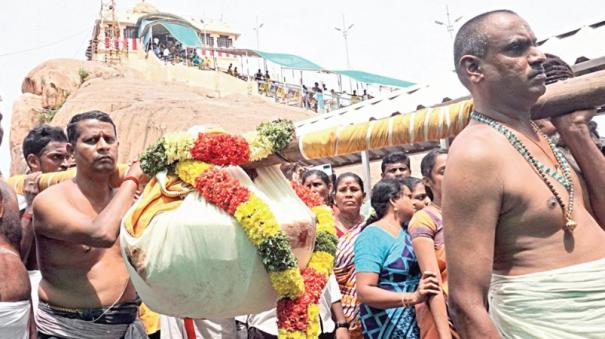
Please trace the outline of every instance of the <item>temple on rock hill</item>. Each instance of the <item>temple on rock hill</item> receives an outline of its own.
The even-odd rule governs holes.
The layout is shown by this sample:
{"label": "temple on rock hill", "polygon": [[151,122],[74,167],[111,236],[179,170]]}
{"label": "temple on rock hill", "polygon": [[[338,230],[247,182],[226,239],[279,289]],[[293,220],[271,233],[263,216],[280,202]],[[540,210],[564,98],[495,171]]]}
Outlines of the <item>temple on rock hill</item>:
{"label": "temple on rock hill", "polygon": [[[200,63],[204,57],[208,57],[209,67],[227,69],[228,65],[236,61],[236,55],[228,53],[235,48],[235,42],[241,35],[225,23],[220,21],[210,21],[199,18],[181,16],[161,11],[151,4],[144,1],[137,4],[130,10],[122,11],[118,10],[115,0],[102,0],[99,16],[96,20],[90,41],[86,51],[87,60],[102,61],[112,63],[126,63],[130,60],[154,51],[159,58],[172,61],[177,58],[183,58],[193,59],[193,53],[197,54]],[[167,51],[166,58],[163,54]]]}

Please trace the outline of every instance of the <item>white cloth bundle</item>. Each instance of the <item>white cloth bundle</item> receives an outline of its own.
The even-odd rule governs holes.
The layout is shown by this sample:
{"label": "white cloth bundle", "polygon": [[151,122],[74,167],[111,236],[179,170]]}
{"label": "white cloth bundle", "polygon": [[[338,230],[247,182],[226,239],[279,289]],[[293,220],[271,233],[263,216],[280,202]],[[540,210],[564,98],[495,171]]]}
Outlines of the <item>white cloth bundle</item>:
{"label": "white cloth bundle", "polygon": [[[133,237],[122,227],[120,236],[122,251],[133,283],[142,300],[152,310],[162,314],[179,317],[202,318],[226,318],[241,314],[257,313],[274,307],[277,296],[270,283],[269,277],[253,246],[247,238],[242,228],[235,219],[222,210],[207,202],[194,192],[189,193],[177,209],[161,213],[155,216],[139,237]],[[313,214],[298,198],[278,168],[261,169],[255,186],[240,167],[228,167],[228,172],[267,203],[280,224],[292,240],[301,238],[298,233],[305,232],[304,244],[295,245],[299,264],[304,267],[311,255],[315,238],[315,226]],[[138,272],[132,264],[132,253],[136,253]],[[160,173],[157,177],[160,183],[165,182],[165,178]],[[129,217],[136,205],[124,217]]]}

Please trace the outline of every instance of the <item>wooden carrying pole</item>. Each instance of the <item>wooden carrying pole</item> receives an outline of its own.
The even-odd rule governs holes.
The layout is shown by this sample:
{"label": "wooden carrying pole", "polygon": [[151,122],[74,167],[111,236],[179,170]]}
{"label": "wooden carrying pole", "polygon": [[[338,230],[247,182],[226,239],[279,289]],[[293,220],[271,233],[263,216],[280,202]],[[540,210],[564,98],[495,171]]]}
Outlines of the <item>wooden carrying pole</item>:
{"label": "wooden carrying pole", "polygon": [[[572,112],[576,110],[593,108],[605,105],[605,71],[601,71],[555,83],[548,86],[544,95],[538,99],[531,112],[533,119],[538,119],[557,116]],[[366,133],[350,133],[348,140],[340,140],[340,143],[356,144],[357,148],[340,146],[345,151],[336,151],[329,154],[310,154],[301,149],[304,145],[305,150],[316,148],[326,147],[324,138],[339,134],[339,128],[331,128],[302,136],[302,140],[293,140],[280,156],[273,155],[259,161],[246,164],[243,168],[253,168],[264,167],[280,163],[286,160],[292,162],[317,159],[325,159],[329,161],[330,157],[335,157],[367,150],[402,145],[402,143],[393,143],[381,145],[374,145],[366,140],[371,132]],[[429,116],[425,119],[430,122],[423,127],[434,130],[428,138],[423,139],[419,136],[407,143],[436,140],[455,136],[468,122],[468,108],[472,109],[472,102],[468,97],[458,99],[447,103],[434,106],[433,109],[411,112],[403,115],[436,115],[441,113],[436,108],[448,111],[454,108],[459,110],[450,117],[461,122],[460,126],[454,126],[450,128],[444,128],[441,134],[438,130],[443,126],[435,126],[434,121],[440,121],[441,118],[431,120]],[[406,119],[391,116],[387,118],[374,121],[372,125],[377,125],[390,119],[396,122]],[[461,116],[460,108],[466,104],[466,116]],[[307,137],[315,135],[316,141],[306,142]],[[353,141],[350,136],[360,138],[358,142]],[[367,121],[356,125],[368,124]],[[354,128],[355,125],[346,127]],[[340,145],[337,140],[335,145]]]}

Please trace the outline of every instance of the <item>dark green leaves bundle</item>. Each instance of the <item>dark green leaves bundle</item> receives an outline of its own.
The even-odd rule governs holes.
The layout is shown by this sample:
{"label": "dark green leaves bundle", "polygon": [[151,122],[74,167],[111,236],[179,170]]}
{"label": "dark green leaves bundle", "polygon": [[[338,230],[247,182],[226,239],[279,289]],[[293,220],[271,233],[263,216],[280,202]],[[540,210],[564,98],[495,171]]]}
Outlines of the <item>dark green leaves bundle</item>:
{"label": "dark green leaves bundle", "polygon": [[140,164],[141,168],[146,175],[150,177],[156,176],[155,175],[166,168],[167,159],[164,148],[163,143],[163,139],[160,139],[156,144],[149,146],[140,158]]}
{"label": "dark green leaves bundle", "polygon": [[295,130],[294,125],[291,120],[282,119],[278,119],[271,122],[264,122],[259,125],[256,130],[258,134],[263,136],[269,140],[273,144],[272,153],[278,153],[285,149],[292,139],[293,139]]}

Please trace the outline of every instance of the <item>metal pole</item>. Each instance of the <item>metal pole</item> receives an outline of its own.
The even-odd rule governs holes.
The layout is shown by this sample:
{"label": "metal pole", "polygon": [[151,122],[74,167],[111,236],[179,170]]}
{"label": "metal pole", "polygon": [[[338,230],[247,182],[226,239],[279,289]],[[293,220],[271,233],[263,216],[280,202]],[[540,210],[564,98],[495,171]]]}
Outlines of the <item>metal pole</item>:
{"label": "metal pole", "polygon": [[[347,69],[351,69],[349,53],[348,42],[348,34],[349,30],[353,27],[353,23],[347,27],[346,25],[344,13],[342,16],[342,29],[338,28],[334,28],[337,30],[342,32],[344,41],[345,43],[345,49],[346,59]],[[349,78],[349,90],[351,91],[353,90],[352,81],[350,77]]]}
{"label": "metal pole", "polygon": [[256,24],[254,28],[252,28],[256,31],[257,49],[258,51],[260,48],[260,42],[259,34],[260,28],[262,28],[264,24],[265,23],[258,23],[258,15],[256,18]]}
{"label": "metal pole", "polygon": [[364,151],[359,154],[361,154],[362,166],[362,170],[364,185],[364,191],[367,192],[371,192],[371,175],[369,157],[369,153],[368,151]]}
{"label": "metal pole", "polygon": [[246,50],[245,54],[246,60],[246,65],[248,77],[250,77],[249,62],[249,58],[247,50]]}
{"label": "metal pole", "polygon": [[343,27],[343,34],[345,45],[346,58],[347,68],[349,69],[351,68],[350,63],[349,53],[348,42],[348,33],[349,29],[346,28],[345,19],[344,14],[342,15]]}
{"label": "metal pole", "polygon": [[303,72],[304,71],[300,70],[300,87],[301,103],[301,107],[306,108],[304,102],[305,99],[302,86],[304,85],[303,80]]}
{"label": "metal pole", "polygon": [[257,41],[256,46],[258,51],[260,49],[259,44],[260,46],[259,41],[259,35],[258,22],[258,18],[257,16],[256,22],[257,26],[256,27],[256,43]]}

